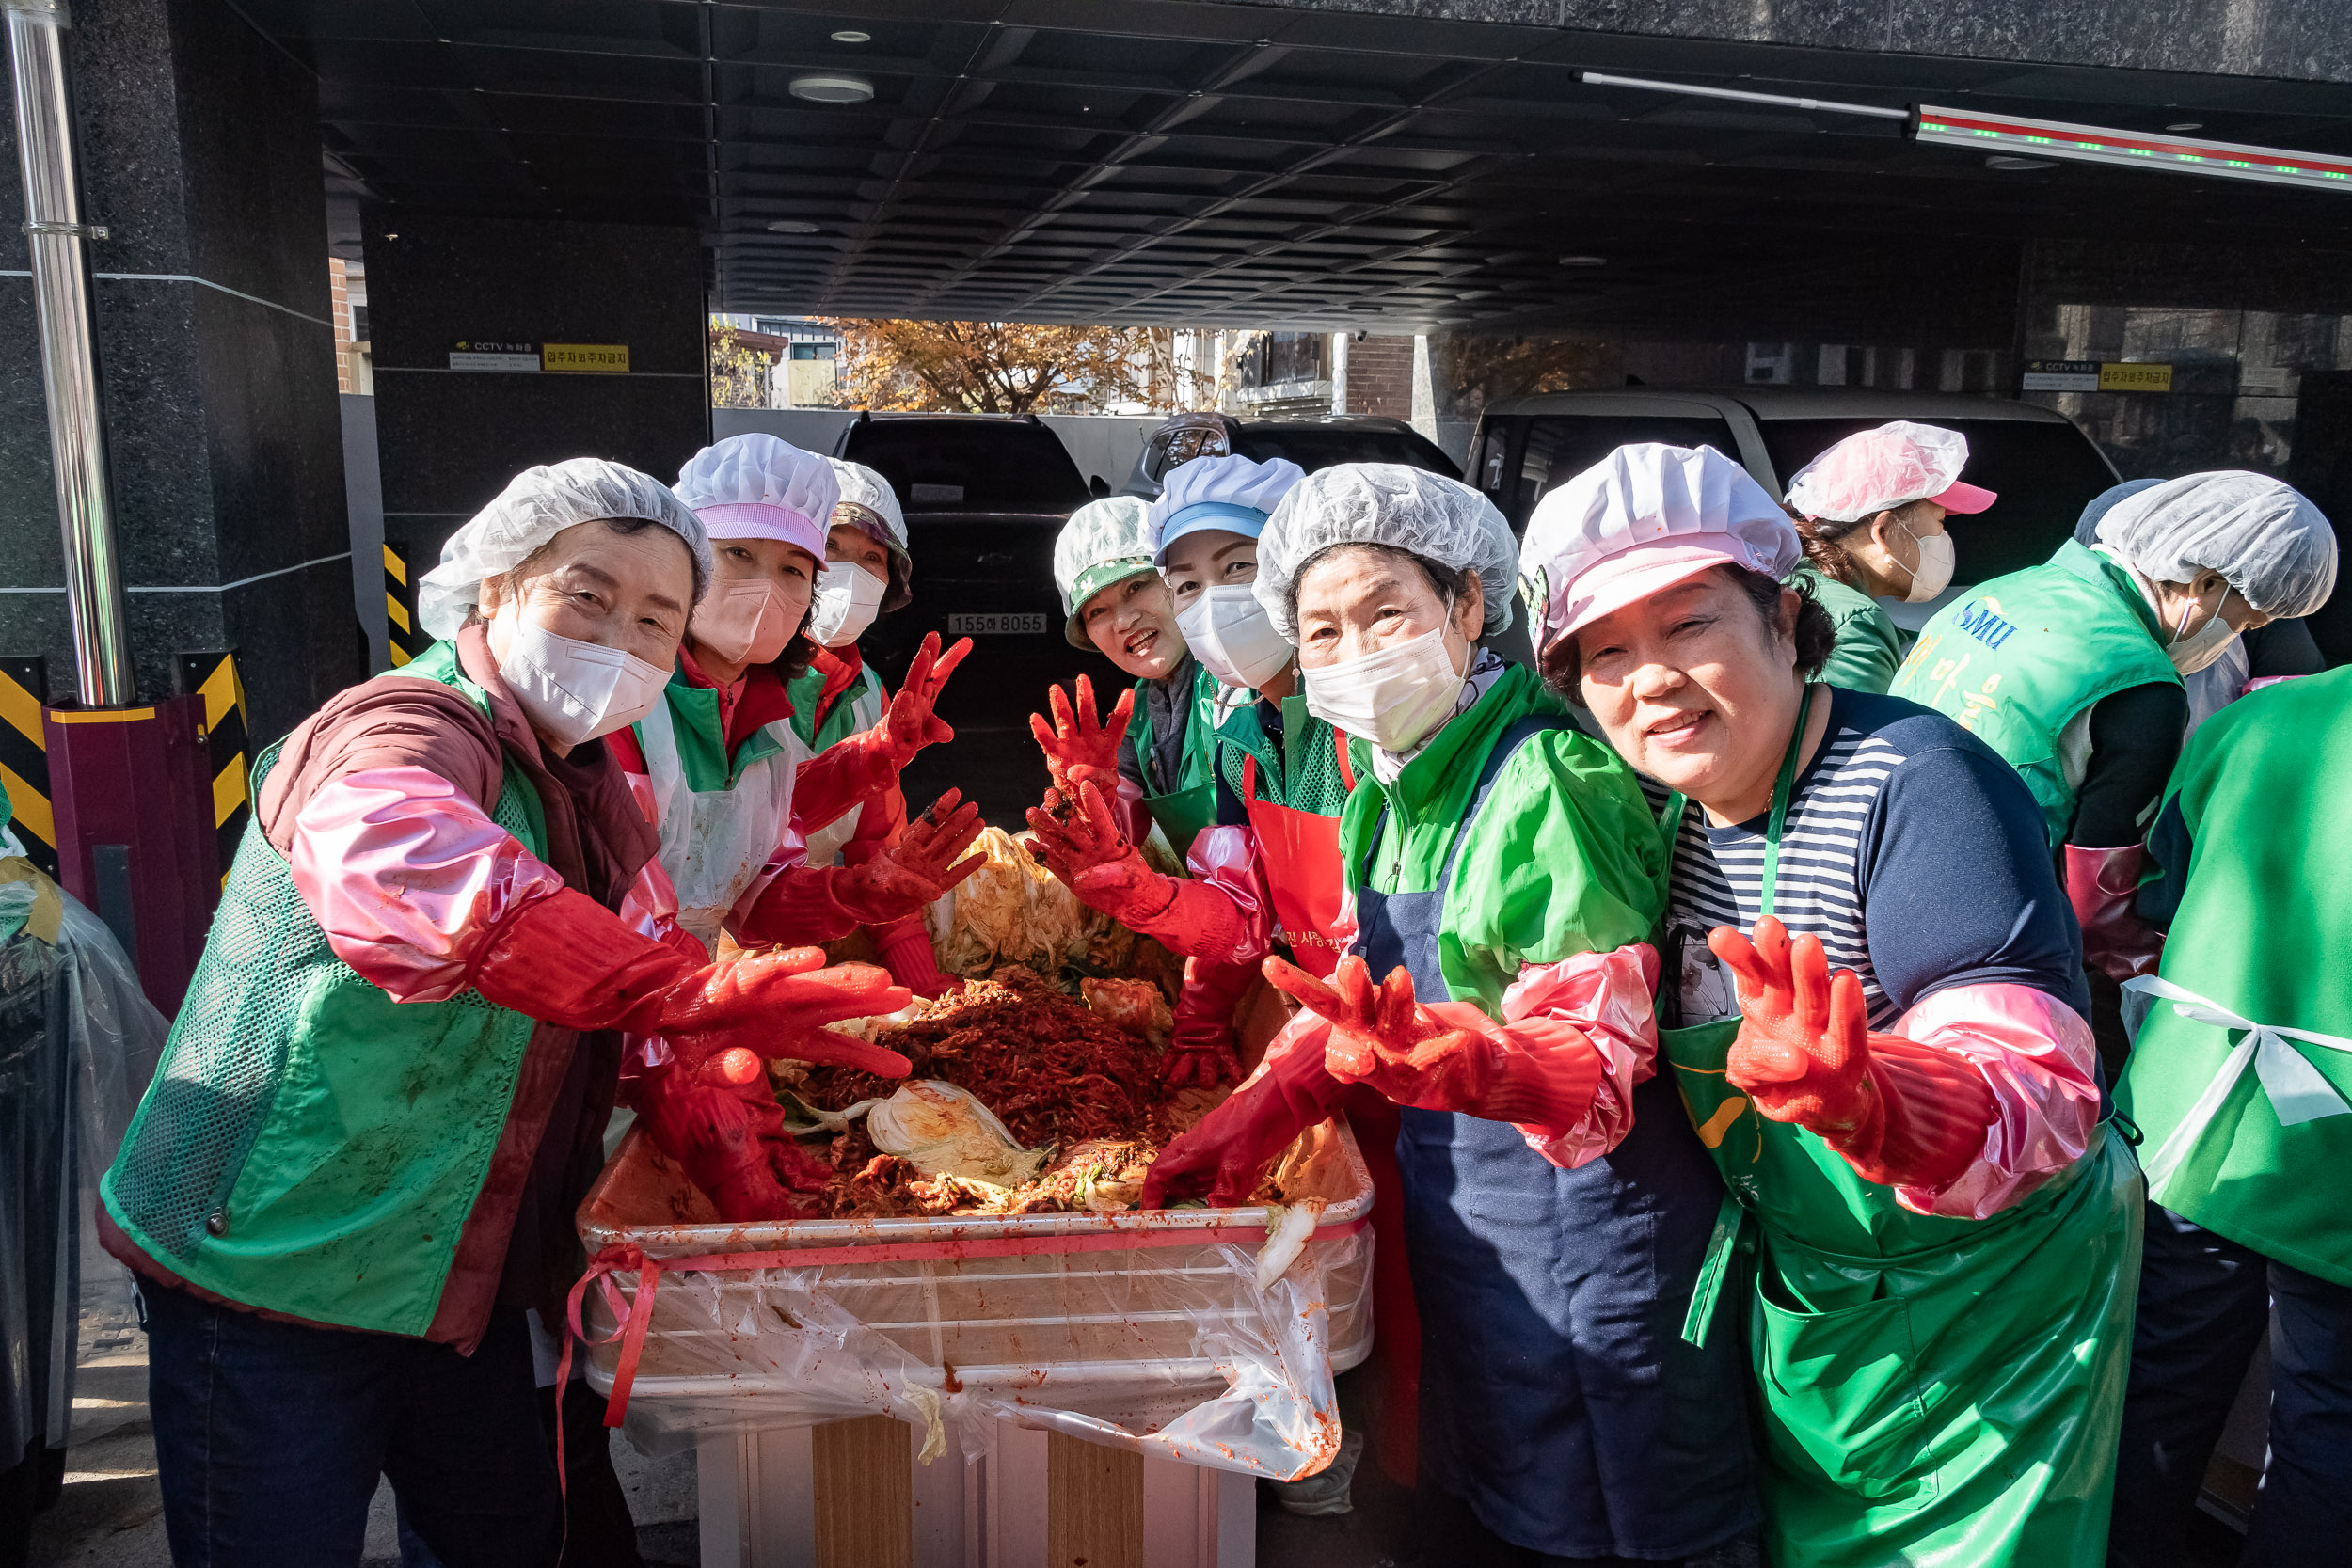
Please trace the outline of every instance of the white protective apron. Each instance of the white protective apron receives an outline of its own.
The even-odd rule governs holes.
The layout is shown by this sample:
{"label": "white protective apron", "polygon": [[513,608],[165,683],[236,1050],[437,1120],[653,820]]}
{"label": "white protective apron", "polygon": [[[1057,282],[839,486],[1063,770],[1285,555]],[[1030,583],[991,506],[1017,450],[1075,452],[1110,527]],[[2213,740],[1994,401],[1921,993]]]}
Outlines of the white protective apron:
{"label": "white protective apron", "polygon": [[809,754],[785,720],[763,727],[782,749],[741,768],[732,787],[700,793],[688,787],[676,745],[669,704],[664,700],[639,722],[638,733],[659,814],[661,865],[672,880],[678,903],[677,923],[715,954],[719,936],[734,909],[766,886],[770,865],[799,863],[799,855],[778,852],[800,847],[791,811],[795,775]]}
{"label": "white protective apron", "polygon": [[[806,864],[822,867],[839,863],[842,848],[854,836],[864,807],[854,806],[837,819],[806,832]],[[881,722],[883,709],[880,681],[868,677],[850,704],[853,720],[851,735],[870,730]]]}

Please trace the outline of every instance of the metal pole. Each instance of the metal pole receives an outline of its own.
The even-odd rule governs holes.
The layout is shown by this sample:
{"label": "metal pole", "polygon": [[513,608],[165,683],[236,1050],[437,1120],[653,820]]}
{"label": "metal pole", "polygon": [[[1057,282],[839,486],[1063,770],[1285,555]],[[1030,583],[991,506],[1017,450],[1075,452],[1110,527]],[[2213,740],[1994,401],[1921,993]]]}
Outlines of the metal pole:
{"label": "metal pole", "polygon": [[25,200],[27,240],[64,551],[65,578],[82,702],[92,707],[126,707],[136,699],[115,532],[93,333],[94,305],[86,240],[105,230],[82,224],[74,156],[74,135],[63,33],[69,22],[63,0],[0,0],[7,16],[18,147]]}
{"label": "metal pole", "polygon": [[1577,73],[1580,80],[1594,86],[1613,87],[1791,108],[1811,112],[1828,112],[1893,120],[1909,120],[1910,109],[1791,96],[1618,75],[1587,71]]}

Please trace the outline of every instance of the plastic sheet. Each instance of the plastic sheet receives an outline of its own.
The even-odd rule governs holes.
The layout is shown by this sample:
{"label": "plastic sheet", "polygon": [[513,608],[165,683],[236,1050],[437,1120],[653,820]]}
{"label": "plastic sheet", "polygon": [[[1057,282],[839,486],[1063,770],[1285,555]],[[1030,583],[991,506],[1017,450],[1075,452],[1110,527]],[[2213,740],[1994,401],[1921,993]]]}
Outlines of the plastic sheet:
{"label": "plastic sheet", "polygon": [[[955,1448],[976,1460],[1000,1419],[1199,1465],[1289,1480],[1321,1471],[1341,1446],[1332,1376],[1370,1351],[1371,1182],[1350,1137],[1328,1122],[1299,1140],[1278,1171],[1290,1206],[994,1217],[719,1224],[644,1139],[632,1138],[581,1207],[581,1233],[602,1274],[583,1282],[591,1386],[601,1395],[626,1386],[626,1427],[643,1448],[682,1449],[702,1433],[797,1427],[884,1413],[925,1432],[927,1460]],[[650,1314],[633,1316],[647,1264],[660,1270]]]}
{"label": "plastic sheet", "polygon": [[144,997],[131,964],[103,923],[22,860],[0,861],[0,886],[25,920],[0,947],[0,1451],[20,1457],[30,1443],[65,1448],[72,1430],[74,1366],[130,1345],[136,1324],[130,1275],[101,1249],[90,1216],[97,1211],[99,1180],[107,1169],[162,1050],[168,1023]]}

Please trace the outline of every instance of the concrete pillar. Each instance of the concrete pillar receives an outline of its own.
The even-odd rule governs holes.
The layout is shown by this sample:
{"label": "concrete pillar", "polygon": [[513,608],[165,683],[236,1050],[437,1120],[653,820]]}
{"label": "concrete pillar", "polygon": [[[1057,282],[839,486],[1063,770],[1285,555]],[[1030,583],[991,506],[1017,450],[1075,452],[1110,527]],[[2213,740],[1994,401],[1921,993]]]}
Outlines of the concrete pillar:
{"label": "concrete pillar", "polygon": [[[668,481],[709,437],[702,248],[695,230],[424,213],[389,206],[370,209],[363,217],[384,537],[405,543],[416,571],[429,570],[446,538],[525,467],[578,456],[612,458]],[[627,370],[565,372],[542,367],[583,359],[616,364],[613,355],[548,354],[548,344],[627,349]]]}
{"label": "concrete pillar", "polygon": [[[75,81],[85,219],[110,231],[93,245],[100,372],[138,695],[143,701],[173,690],[172,657],[181,651],[236,649],[256,745],[276,737],[361,671],[350,582],[315,78],[219,0],[77,0],[67,37]],[[75,694],[58,533],[11,123],[0,116],[0,654],[46,656],[52,696]]]}

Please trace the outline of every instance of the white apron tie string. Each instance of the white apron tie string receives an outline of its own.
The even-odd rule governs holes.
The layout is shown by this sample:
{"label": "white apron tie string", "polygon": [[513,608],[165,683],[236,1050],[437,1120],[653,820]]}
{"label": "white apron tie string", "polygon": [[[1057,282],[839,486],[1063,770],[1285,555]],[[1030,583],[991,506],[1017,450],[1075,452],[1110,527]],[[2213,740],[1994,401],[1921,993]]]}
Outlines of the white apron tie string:
{"label": "white apron tie string", "polygon": [[2179,1016],[2220,1029],[2246,1032],[2246,1037],[2232,1050],[2204,1091],[2165,1143],[2142,1164],[2152,1198],[2184,1163],[2251,1061],[2280,1126],[2292,1126],[2352,1111],[2328,1080],[2287,1041],[2292,1039],[2328,1050],[2352,1053],[2352,1038],[2254,1022],[2204,997],[2156,976],[2139,976],[2123,982],[2123,989],[2173,1003]]}

